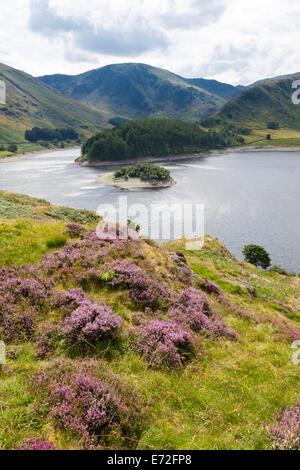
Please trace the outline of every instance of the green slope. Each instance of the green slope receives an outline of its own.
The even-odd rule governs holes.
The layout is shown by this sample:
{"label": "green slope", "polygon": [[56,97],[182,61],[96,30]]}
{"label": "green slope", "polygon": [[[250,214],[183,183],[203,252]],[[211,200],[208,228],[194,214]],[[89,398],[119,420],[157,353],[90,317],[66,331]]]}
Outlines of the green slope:
{"label": "green slope", "polygon": [[300,73],[298,72],[296,73],[288,74],[272,77],[267,78],[260,80],[257,81],[249,85],[248,87],[251,87],[264,83],[278,81],[284,79],[289,79],[295,77],[300,76]]}
{"label": "green slope", "polygon": [[290,128],[300,130],[300,107],[292,103],[292,95],[295,90],[292,89],[293,79],[284,79],[282,80],[269,82],[257,85],[244,91],[235,98],[224,105],[220,110],[216,112],[215,117],[226,121],[250,124],[254,126],[266,127],[267,122],[275,121],[279,123],[281,127]]}
{"label": "green slope", "polygon": [[72,127],[82,134],[89,135],[102,128],[109,118],[105,113],[91,109],[74,101],[46,85],[39,80],[21,71],[14,69],[3,64],[0,64],[0,79],[5,81],[7,90],[6,105],[0,105],[0,143],[12,142],[15,143],[24,142],[24,131],[35,126],[52,128],[59,127],[63,128],[68,127]]}
{"label": "green slope", "polygon": [[[87,431],[96,430],[102,438],[97,448],[116,449],[160,449],[164,450],[197,449],[272,449],[277,445],[267,437],[266,428],[280,409],[292,404],[299,396],[299,366],[292,361],[292,345],[300,330],[300,279],[262,271],[233,257],[223,244],[209,236],[205,237],[203,249],[199,251],[186,251],[186,240],[175,241],[163,246],[147,240],[102,243],[86,231],[81,239],[73,239],[66,232],[66,220],[58,217],[51,222],[44,212],[57,209],[44,201],[15,194],[3,193],[0,198],[0,212],[9,200],[11,204],[10,220],[0,213],[0,267],[16,268],[10,283],[6,283],[10,273],[2,269],[0,287],[9,285],[20,311],[15,311],[16,319],[28,304],[27,316],[34,314],[36,321],[31,324],[19,322],[14,330],[9,322],[11,311],[6,312],[6,323],[14,335],[7,339],[7,364],[0,367],[0,450],[19,448],[22,440],[34,437],[51,442],[60,450],[91,448],[98,442],[86,442],[83,429],[72,425],[76,418],[92,424]],[[201,297],[196,308],[201,312],[204,299],[212,321],[221,320],[238,335],[235,340],[204,328],[193,332],[194,354],[185,356],[185,350],[180,350],[182,368],[152,362],[155,350],[148,356],[134,346],[133,327],[156,320],[170,321],[169,302],[173,302],[178,294],[191,285]],[[109,340],[101,337],[75,343],[61,336],[62,323],[73,311],[62,302],[58,302],[69,289],[83,287],[85,296],[112,309],[123,320],[117,339]],[[111,416],[115,408],[108,408],[98,387],[83,409],[78,405],[80,393],[70,394],[72,401],[63,400],[65,387],[57,387],[54,402],[47,399],[53,389],[53,378],[60,384],[71,375],[81,372],[84,365],[88,366],[82,378],[83,390],[86,383],[85,377],[96,374],[116,392],[126,419],[115,412],[115,420],[106,424],[100,414],[92,421],[87,420],[97,405]],[[141,285],[141,278],[124,269],[124,283],[115,285],[111,281],[118,278],[110,270],[119,260],[123,267],[133,266],[154,289],[144,291],[145,295],[153,294],[157,304],[149,297],[150,308],[132,295],[132,289]],[[51,381],[44,394],[35,392],[30,386],[33,375],[41,378],[41,369]],[[48,242],[58,235],[69,245],[45,259],[45,254],[54,250]],[[28,216],[28,220],[13,220],[23,216],[25,207],[36,210],[38,217]],[[12,289],[16,277],[28,288],[23,291]],[[173,294],[169,301],[160,296],[159,285]],[[188,310],[181,309],[182,321],[186,321]],[[285,425],[286,435],[293,429]],[[49,298],[44,299],[45,288]],[[189,307],[193,313],[196,304]]]}
{"label": "green slope", "polygon": [[193,85],[203,89],[220,97],[227,101],[233,98],[243,91],[246,88],[243,86],[235,86],[217,81],[218,80],[214,80],[199,78],[193,78],[184,80]]}
{"label": "green slope", "polygon": [[40,80],[76,100],[97,108],[105,110],[115,115],[134,119],[152,117],[167,117],[189,121],[195,121],[202,117],[212,113],[225,103],[224,97],[211,93],[188,82],[183,78],[168,71],[143,64],[128,63],[122,64],[110,65],[75,76],[61,75],[40,76]]}

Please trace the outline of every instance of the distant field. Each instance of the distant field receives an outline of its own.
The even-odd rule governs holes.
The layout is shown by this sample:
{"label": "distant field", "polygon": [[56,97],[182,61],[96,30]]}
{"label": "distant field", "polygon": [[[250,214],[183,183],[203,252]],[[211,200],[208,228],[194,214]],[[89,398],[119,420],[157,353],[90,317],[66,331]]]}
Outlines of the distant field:
{"label": "distant field", "polygon": [[[245,144],[249,145],[266,146],[264,145],[281,146],[300,146],[300,131],[292,129],[285,128],[277,130],[265,129],[259,129],[255,128],[257,129],[253,129],[252,134],[248,136],[244,136]],[[271,140],[267,140],[266,135],[271,134]]]}

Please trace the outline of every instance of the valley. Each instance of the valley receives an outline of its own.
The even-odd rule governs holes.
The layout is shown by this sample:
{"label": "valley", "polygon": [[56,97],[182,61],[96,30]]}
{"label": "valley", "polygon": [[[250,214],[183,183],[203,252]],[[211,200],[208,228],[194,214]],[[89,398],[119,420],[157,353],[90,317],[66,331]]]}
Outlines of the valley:
{"label": "valley", "polygon": [[[144,64],[128,63],[110,65],[78,75],[53,75],[36,78],[1,63],[0,78],[7,83],[7,105],[0,105],[0,338],[5,344],[5,361],[0,364],[0,450],[148,450],[163,449],[247,450],[298,449],[299,383],[300,297],[299,218],[300,126],[299,108],[291,103],[292,76],[278,77],[246,86],[236,86],[204,78],[187,78]],[[179,208],[203,205],[205,226],[197,233],[178,234]],[[161,232],[161,217],[148,217],[155,205],[171,210],[166,239]],[[123,226],[114,220],[115,210],[120,207],[120,194],[132,212]],[[269,263],[246,262],[245,247],[265,252]],[[198,212],[188,211],[180,229],[197,226]]]}

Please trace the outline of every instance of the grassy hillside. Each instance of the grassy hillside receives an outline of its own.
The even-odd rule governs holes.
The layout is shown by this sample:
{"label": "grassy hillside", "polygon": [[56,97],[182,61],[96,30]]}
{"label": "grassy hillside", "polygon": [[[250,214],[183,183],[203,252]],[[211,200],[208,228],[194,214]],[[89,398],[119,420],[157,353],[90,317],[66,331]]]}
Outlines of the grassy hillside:
{"label": "grassy hillside", "polygon": [[6,101],[6,105],[0,105],[0,144],[7,143],[24,143],[24,131],[35,126],[41,127],[60,128],[72,127],[81,134],[85,135],[89,135],[102,128],[109,118],[105,113],[91,109],[74,101],[49,87],[37,79],[21,71],[14,69],[3,64],[0,64],[0,80],[5,80],[7,94]]}
{"label": "grassy hillside", "polygon": [[[295,145],[300,146],[300,106],[293,104],[292,99],[293,92],[292,85],[294,78],[291,78],[259,84],[244,91],[239,95],[227,103],[210,118],[212,127],[223,129],[224,127],[233,126],[237,128],[248,128],[252,130],[252,134],[244,137],[247,144],[260,145],[289,146]],[[268,124],[274,122],[278,124],[279,129],[270,129]],[[272,140],[267,140],[266,135],[270,134]]]}
{"label": "grassy hillside", "polygon": [[235,86],[217,81],[218,80],[214,80],[199,78],[194,78],[190,79],[184,79],[189,83],[193,85],[203,89],[220,97],[227,101],[233,98],[243,91],[245,87],[243,86]]}
{"label": "grassy hillside", "polygon": [[294,77],[299,77],[300,75],[299,71],[298,73],[287,74],[273,77],[271,77],[259,80],[248,86],[251,87],[264,83],[268,82],[272,82],[281,80],[286,79],[290,79]]}
{"label": "grassy hillside", "polygon": [[[299,395],[299,367],[291,361],[293,339],[300,338],[300,280],[262,271],[234,258],[220,241],[207,236],[202,251],[185,251],[185,240],[177,241],[161,246],[149,240],[100,240],[85,226],[66,226],[64,220],[50,221],[43,209],[47,203],[24,196],[2,194],[0,210],[8,197],[12,204],[15,197],[14,219],[1,219],[0,244],[6,248],[1,251],[0,295],[10,293],[10,297],[1,298],[0,331],[7,344],[7,364],[0,369],[0,449],[31,448],[41,439],[43,448],[76,449],[85,448],[136,449],[270,449],[279,445],[266,432],[278,410],[292,404]],[[41,219],[18,220],[28,202],[35,207]],[[31,250],[19,250],[30,240]],[[11,268],[12,259],[16,270],[10,271],[4,268]],[[61,241],[55,249],[54,238]]]}
{"label": "grassy hillside", "polygon": [[40,80],[74,99],[81,102],[121,117],[130,118],[167,117],[189,121],[198,120],[202,117],[212,113],[225,103],[225,99],[187,82],[185,79],[166,70],[153,67],[143,64],[122,64],[110,65],[75,76],[61,75],[55,75],[40,77]]}

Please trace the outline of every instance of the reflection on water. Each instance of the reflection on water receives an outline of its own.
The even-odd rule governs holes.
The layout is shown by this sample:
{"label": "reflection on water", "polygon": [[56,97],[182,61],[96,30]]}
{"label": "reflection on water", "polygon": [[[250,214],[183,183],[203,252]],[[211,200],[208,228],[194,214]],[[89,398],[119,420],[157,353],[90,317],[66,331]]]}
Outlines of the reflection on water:
{"label": "reflection on water", "polygon": [[97,182],[98,169],[80,167],[73,163],[79,152],[75,150],[62,150],[14,162],[0,163],[0,188],[47,199],[53,203],[96,210],[99,205],[105,203],[117,204],[119,195],[128,195],[128,204],[144,202],[148,207],[153,202],[170,204],[181,203],[203,203],[205,207],[205,232],[222,239],[235,255],[240,256],[244,244],[257,243],[263,245],[271,253],[273,262],[300,273],[299,235],[300,231],[300,187],[299,183],[300,169],[300,152],[250,152],[221,155],[181,162],[169,162],[165,165],[177,181],[177,185],[163,190],[146,190],[124,193],[115,188],[103,185]]}

